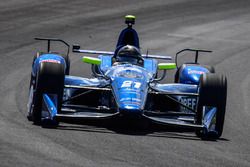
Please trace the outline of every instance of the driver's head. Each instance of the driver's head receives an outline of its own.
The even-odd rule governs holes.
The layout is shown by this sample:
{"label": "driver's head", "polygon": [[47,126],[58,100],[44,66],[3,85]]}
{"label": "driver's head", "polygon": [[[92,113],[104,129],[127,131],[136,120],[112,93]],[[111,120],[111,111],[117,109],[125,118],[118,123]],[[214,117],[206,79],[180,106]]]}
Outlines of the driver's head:
{"label": "driver's head", "polygon": [[116,61],[121,62],[128,62],[134,64],[138,64],[139,62],[139,65],[141,60],[142,62],[142,57],[139,49],[133,46],[129,45],[126,45],[119,49],[119,51],[117,53],[116,57]]}

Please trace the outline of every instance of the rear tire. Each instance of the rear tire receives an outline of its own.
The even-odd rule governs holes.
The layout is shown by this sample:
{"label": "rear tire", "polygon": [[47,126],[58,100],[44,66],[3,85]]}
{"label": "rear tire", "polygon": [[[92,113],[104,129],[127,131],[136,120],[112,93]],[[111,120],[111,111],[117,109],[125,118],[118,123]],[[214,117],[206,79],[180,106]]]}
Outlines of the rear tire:
{"label": "rear tire", "polygon": [[44,93],[51,94],[56,94],[57,96],[58,105],[56,110],[60,112],[63,93],[64,85],[64,80],[65,76],[64,71],[64,65],[55,63],[43,62],[39,65],[39,69],[36,76],[35,86],[35,90],[33,98],[32,121],[33,119],[34,124],[39,125],[41,125],[42,121],[41,121],[42,101],[42,97]]}
{"label": "rear tire", "polygon": [[196,123],[198,124],[202,124],[203,122],[203,108],[204,106],[217,107],[216,119],[215,128],[216,133],[210,133],[203,131],[205,130],[200,130],[196,131],[196,135],[201,138],[204,139],[217,139],[222,135],[224,123],[226,105],[227,91],[227,81],[226,77],[221,75],[219,76],[216,74],[208,74],[210,73],[201,75],[200,81],[199,98],[197,108],[197,112]]}

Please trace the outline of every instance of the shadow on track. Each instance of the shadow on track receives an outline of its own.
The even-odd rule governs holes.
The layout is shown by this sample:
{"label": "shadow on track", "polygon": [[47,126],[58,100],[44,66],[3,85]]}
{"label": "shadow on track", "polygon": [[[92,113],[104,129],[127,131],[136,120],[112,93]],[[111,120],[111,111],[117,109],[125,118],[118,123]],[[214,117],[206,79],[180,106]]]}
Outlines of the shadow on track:
{"label": "shadow on track", "polygon": [[[172,138],[177,139],[194,140],[201,141],[201,139],[196,136],[193,130],[189,129],[182,128],[170,126],[165,126],[153,123],[148,121],[142,120],[131,120],[117,119],[115,120],[110,121],[105,120],[91,121],[86,121],[66,122],[69,123],[74,123],[72,124],[62,124],[57,127],[57,130],[69,130],[83,132],[107,133],[110,134],[121,134],[126,135],[141,136],[153,137]],[[218,140],[228,141],[230,140],[224,139],[223,138]]]}

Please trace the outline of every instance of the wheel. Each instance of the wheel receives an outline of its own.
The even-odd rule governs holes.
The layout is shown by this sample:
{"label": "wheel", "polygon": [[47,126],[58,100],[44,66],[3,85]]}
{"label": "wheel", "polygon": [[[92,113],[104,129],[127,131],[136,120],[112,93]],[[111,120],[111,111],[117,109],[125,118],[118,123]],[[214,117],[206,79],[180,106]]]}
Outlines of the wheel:
{"label": "wheel", "polygon": [[64,80],[65,76],[64,71],[64,65],[55,63],[46,62],[43,62],[39,65],[39,69],[36,76],[35,81],[31,82],[30,92],[31,91],[33,91],[32,99],[30,110],[30,116],[32,117],[32,121],[37,125],[41,125],[41,119],[42,101],[42,97],[44,93],[52,94],[56,94],[58,103],[57,108],[58,106],[57,110],[60,112],[63,93],[64,85]]}
{"label": "wheel", "polygon": [[227,80],[225,76],[214,74],[210,74],[209,73],[201,75],[199,89],[199,96],[197,108],[197,115],[196,120],[197,124],[202,124],[203,120],[203,110],[204,106],[211,107],[217,107],[217,110],[215,124],[215,132],[217,133],[209,133],[202,130],[200,131],[201,130],[196,131],[197,136],[203,139],[217,139],[222,135],[224,122],[226,105],[227,91]]}
{"label": "wheel", "polygon": [[184,65],[180,66],[176,72],[175,77],[175,83],[179,83],[180,79],[179,80],[180,74],[182,72],[182,68],[183,69],[187,66],[200,66],[205,68],[211,73],[215,73],[215,68],[212,66],[207,65],[193,64],[182,64]]}

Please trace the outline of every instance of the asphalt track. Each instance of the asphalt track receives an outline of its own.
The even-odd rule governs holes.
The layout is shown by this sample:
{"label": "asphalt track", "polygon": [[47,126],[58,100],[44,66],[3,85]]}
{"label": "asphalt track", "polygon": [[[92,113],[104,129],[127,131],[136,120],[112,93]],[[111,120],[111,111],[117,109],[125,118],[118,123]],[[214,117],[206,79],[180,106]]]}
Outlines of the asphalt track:
{"label": "asphalt track", "polygon": [[[45,0],[41,1],[35,0],[11,0],[0,2],[0,113],[0,167],[26,166],[25,167],[42,166],[60,167],[67,166],[108,166],[184,166],[188,167],[197,166],[233,166],[250,166],[250,106],[249,102],[250,92],[250,1],[244,0],[174,0],[145,0],[141,1],[123,0],[118,1],[112,0],[101,1],[93,0]],[[27,121],[26,116],[26,106],[28,94],[28,87],[32,58],[36,51],[44,43],[34,41],[33,37],[37,36],[54,37],[62,38],[70,43],[79,43],[84,49],[113,50],[120,31],[124,26],[122,17],[127,14],[133,14],[137,16],[136,28],[140,36],[141,47],[145,50],[149,49],[150,53],[173,55],[179,50],[185,48],[198,48],[214,50],[213,54],[200,57],[201,62],[215,66],[217,72],[226,75],[228,79],[228,92],[227,109],[224,132],[221,139],[216,141],[201,141],[192,133],[174,132],[170,130],[145,132],[138,130],[125,129],[120,131],[100,126],[62,124],[58,129],[44,129]],[[80,55],[71,54],[72,75],[89,76],[89,66],[80,63]],[[174,78],[170,73],[169,77]]]}

